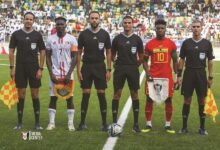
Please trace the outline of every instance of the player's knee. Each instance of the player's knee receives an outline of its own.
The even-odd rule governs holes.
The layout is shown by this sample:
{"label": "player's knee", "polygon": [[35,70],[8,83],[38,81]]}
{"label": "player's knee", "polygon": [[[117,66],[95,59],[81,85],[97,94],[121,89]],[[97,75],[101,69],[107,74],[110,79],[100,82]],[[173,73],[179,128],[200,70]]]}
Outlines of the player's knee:
{"label": "player's knee", "polygon": [[192,97],[184,97],[184,104],[190,105],[192,100]]}
{"label": "player's knee", "polygon": [[91,89],[83,89],[83,93],[88,94],[92,93],[91,92]]}
{"label": "player's knee", "polygon": [[97,94],[105,94],[105,90],[101,89],[99,89],[98,91],[97,89]]}
{"label": "player's knee", "polygon": [[73,109],[74,107],[73,102],[73,98],[71,96],[68,100],[67,98],[67,109]]}
{"label": "player's knee", "polygon": [[146,99],[147,103],[153,103],[153,101],[149,96],[149,94]]}
{"label": "player's knee", "polygon": [[115,99],[119,100],[121,96],[122,92],[119,90],[115,92],[114,95],[113,99]]}

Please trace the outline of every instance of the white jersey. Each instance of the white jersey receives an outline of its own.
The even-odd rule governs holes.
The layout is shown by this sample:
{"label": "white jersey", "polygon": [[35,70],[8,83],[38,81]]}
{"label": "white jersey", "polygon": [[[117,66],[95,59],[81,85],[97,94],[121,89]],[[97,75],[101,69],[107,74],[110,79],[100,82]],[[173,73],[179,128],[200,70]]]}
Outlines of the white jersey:
{"label": "white jersey", "polygon": [[[71,52],[76,51],[77,51],[77,45],[78,47],[77,41],[75,37],[67,33],[66,34],[63,38],[59,38],[57,35],[57,34],[50,35],[47,40],[46,46],[47,50],[52,51],[51,59],[52,63],[52,71],[54,75],[60,78],[64,78],[65,76],[68,72],[70,68],[71,64]],[[71,78],[73,81],[73,74],[72,72]]]}

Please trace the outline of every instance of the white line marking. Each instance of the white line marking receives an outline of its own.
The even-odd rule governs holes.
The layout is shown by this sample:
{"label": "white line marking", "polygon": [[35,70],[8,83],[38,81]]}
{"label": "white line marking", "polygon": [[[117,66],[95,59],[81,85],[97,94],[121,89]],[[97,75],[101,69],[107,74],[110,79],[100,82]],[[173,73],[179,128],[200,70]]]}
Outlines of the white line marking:
{"label": "white line marking", "polygon": [[[124,107],[120,116],[118,120],[118,125],[119,123],[122,127],[123,128],[129,112],[131,108],[132,104],[131,96],[130,95]],[[114,147],[118,139],[118,137],[109,137],[106,141],[105,145],[103,146],[103,150],[113,150]],[[140,86],[143,80],[145,75],[145,71],[144,70],[141,74],[140,79],[140,84],[139,82]]]}

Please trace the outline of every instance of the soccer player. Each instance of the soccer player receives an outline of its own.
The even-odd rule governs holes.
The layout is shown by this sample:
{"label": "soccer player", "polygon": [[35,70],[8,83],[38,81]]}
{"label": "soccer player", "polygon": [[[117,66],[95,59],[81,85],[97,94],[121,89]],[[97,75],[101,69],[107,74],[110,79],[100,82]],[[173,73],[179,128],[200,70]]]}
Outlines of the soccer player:
{"label": "soccer player", "polygon": [[[180,58],[178,66],[178,82],[180,85],[182,81],[182,84],[181,93],[184,97],[184,102],[182,110],[182,116],[183,122],[182,129],[178,132],[181,133],[186,133],[188,132],[187,127],[187,122],[190,109],[190,106],[194,89],[196,90],[197,98],[199,107],[200,125],[199,131],[198,131],[200,135],[207,135],[208,133],[205,128],[205,114],[203,113],[204,109],[204,104],[205,98],[207,94],[207,88],[212,86],[213,78],[213,62],[212,60],[214,59],[213,50],[211,42],[201,37],[202,27],[202,23],[198,20],[194,20],[192,24],[192,30],[191,28],[193,34],[192,38],[187,39],[184,41],[180,50]],[[208,77],[207,79],[206,72],[206,65],[208,65]],[[184,67],[184,63],[185,64],[185,68],[183,78],[182,77],[182,71]]]}
{"label": "soccer player", "polygon": [[[166,21],[160,19],[155,21],[156,38],[154,38],[148,42],[145,46],[145,50],[144,61],[143,65],[146,73],[147,78],[145,86],[145,90],[147,98],[145,108],[146,126],[147,127],[141,131],[144,132],[148,132],[152,130],[152,119],[153,103],[155,99],[155,96],[153,100],[149,90],[154,90],[149,88],[149,82],[153,82],[154,86],[156,86],[156,83],[154,83],[154,78],[168,79],[167,82],[168,87],[167,96],[162,100],[165,100],[165,109],[166,117],[165,128],[168,133],[175,133],[175,131],[171,129],[171,120],[173,107],[172,106],[173,86],[172,69],[170,64],[172,58],[173,64],[173,68],[174,72],[177,72],[177,54],[176,50],[177,48],[174,42],[170,39],[166,37],[165,38],[166,26]],[[161,90],[166,90],[167,88],[160,86]],[[148,61],[150,57],[150,67],[148,67]]]}
{"label": "soccer player", "polygon": [[138,89],[140,88],[139,83],[139,72],[138,68],[141,63],[142,63],[143,59],[143,44],[141,38],[137,35],[133,33],[133,18],[130,16],[125,16],[123,19],[123,24],[124,32],[120,34],[113,39],[112,48],[112,61],[115,61],[115,68],[113,80],[114,90],[114,94],[112,102],[112,107],[113,123],[117,123],[117,118],[119,102],[126,79],[127,80],[132,100],[134,118],[133,131],[137,133],[138,132],[140,132],[139,126],[138,124],[139,106]]}
{"label": "soccer player", "polygon": [[[22,121],[24,105],[27,86],[28,82],[30,87],[35,117],[35,129],[44,129],[40,125],[39,116],[40,118],[40,109],[39,92],[39,88],[41,85],[41,81],[43,68],[45,57],[45,45],[41,34],[33,29],[32,26],[34,22],[35,17],[32,12],[26,12],[24,15],[24,21],[23,19],[24,27],[16,31],[12,35],[9,45],[10,74],[12,79],[15,79],[16,86],[18,91],[18,95],[19,101],[17,105],[18,124],[14,129],[18,130],[22,128]],[[15,49],[17,50],[16,57],[16,66],[15,68],[14,55]],[[38,59],[38,53],[40,53],[40,62]]]}
{"label": "soccer player", "polygon": [[[48,110],[49,116],[49,123],[47,129],[48,130],[53,130],[55,127],[56,103],[58,98],[55,94],[53,89],[55,85],[60,83],[60,82],[65,85],[70,84],[72,84],[73,80],[73,70],[76,65],[77,61],[77,42],[76,38],[69,34],[65,31],[67,25],[66,24],[66,19],[61,16],[55,19],[56,29],[56,34],[54,34],[48,37],[46,48],[46,61],[49,73],[51,79],[50,86],[50,102]],[[71,93],[70,97],[66,99],[67,104],[68,124],[68,129],[69,131],[73,131],[75,130],[73,121],[74,117],[73,93]],[[70,93],[74,91],[70,90]]]}
{"label": "soccer player", "polygon": [[[99,12],[95,11],[90,11],[89,17],[90,27],[81,32],[78,39],[78,53],[77,70],[78,78],[80,81],[83,92],[81,104],[81,121],[78,130],[82,130],[87,128],[85,122],[88,106],[91,91],[91,87],[93,82],[97,91],[102,119],[102,130],[107,131],[106,115],[107,107],[106,99],[105,94],[105,90],[107,87],[107,81],[109,81],[111,73],[111,43],[109,34],[103,29],[99,27],[100,21],[100,16]],[[107,60],[107,68],[104,62],[105,58],[105,53]],[[81,69],[80,68],[81,59],[83,63]],[[82,56],[83,53],[83,58]]]}

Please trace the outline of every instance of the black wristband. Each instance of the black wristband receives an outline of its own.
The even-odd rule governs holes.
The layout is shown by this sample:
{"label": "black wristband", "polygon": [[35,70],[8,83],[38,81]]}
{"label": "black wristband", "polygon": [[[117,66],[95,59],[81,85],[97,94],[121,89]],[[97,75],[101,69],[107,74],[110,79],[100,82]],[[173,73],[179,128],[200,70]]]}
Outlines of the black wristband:
{"label": "black wristband", "polygon": [[111,72],[111,69],[107,69],[107,71]]}
{"label": "black wristband", "polygon": [[213,80],[213,76],[209,76],[208,78],[209,80]]}
{"label": "black wristband", "polygon": [[178,69],[177,72],[177,77],[181,77],[182,75],[182,69]]}
{"label": "black wristband", "polygon": [[10,66],[10,69],[13,69],[14,67],[15,66]]}
{"label": "black wristband", "polygon": [[42,72],[44,68],[43,67],[39,67],[39,68]]}

